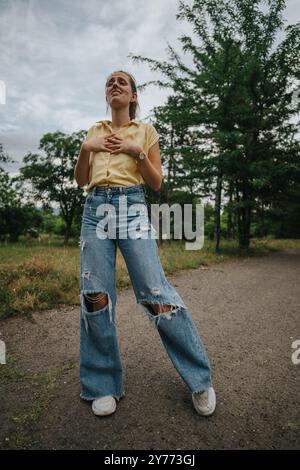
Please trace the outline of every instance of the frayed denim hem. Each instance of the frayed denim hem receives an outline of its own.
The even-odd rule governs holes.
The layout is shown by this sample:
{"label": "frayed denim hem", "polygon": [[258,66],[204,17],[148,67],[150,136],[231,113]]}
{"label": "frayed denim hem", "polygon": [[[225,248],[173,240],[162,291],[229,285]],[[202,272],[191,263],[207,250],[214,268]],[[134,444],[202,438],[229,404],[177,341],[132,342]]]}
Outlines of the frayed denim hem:
{"label": "frayed denim hem", "polygon": [[202,393],[207,390],[211,387],[213,387],[212,383],[211,383],[207,386],[209,387],[203,388],[203,385],[195,390],[196,391],[191,391],[192,395],[194,395],[198,393]]}
{"label": "frayed denim hem", "polygon": [[123,397],[125,397],[125,392],[121,393],[123,394],[118,395],[106,393],[105,395],[98,395],[92,398],[90,397],[85,397],[81,394],[80,393],[80,398],[85,401],[93,401],[99,398],[106,396],[113,396],[116,400],[121,401],[119,400]]}

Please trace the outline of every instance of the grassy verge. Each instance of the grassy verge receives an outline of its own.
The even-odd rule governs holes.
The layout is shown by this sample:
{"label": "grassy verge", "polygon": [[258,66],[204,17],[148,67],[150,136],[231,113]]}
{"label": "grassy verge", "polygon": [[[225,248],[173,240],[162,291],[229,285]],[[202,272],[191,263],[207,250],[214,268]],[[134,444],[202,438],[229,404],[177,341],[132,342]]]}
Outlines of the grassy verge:
{"label": "grassy verge", "polygon": [[[33,311],[48,309],[62,304],[79,305],[79,247],[75,244],[65,247],[56,243],[52,245],[30,242],[32,243],[23,243],[0,245],[0,319],[16,315],[23,315],[29,317]],[[237,241],[222,241],[220,254],[215,254],[213,242],[206,240],[204,246],[201,250],[185,250],[185,244],[181,241],[166,241],[158,248],[162,264],[167,275],[186,268],[197,268],[202,265],[208,265],[221,262],[228,259],[239,257]],[[253,239],[247,256],[257,256],[264,255],[270,252],[295,247],[300,247],[300,240]],[[117,288],[123,288],[131,285],[126,266],[118,249],[116,276]]]}

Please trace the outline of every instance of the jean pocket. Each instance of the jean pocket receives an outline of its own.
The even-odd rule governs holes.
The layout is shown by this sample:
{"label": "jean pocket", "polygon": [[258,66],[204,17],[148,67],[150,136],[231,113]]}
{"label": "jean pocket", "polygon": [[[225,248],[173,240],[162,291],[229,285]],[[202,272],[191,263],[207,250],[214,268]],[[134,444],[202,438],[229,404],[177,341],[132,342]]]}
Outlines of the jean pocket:
{"label": "jean pocket", "polygon": [[91,202],[93,198],[93,194],[91,193],[89,193],[86,197],[85,201],[86,203],[90,203]]}
{"label": "jean pocket", "polygon": [[137,204],[141,203],[144,204],[145,204],[145,196],[143,192],[134,192],[132,193],[128,193],[127,195],[127,199],[128,205]]}

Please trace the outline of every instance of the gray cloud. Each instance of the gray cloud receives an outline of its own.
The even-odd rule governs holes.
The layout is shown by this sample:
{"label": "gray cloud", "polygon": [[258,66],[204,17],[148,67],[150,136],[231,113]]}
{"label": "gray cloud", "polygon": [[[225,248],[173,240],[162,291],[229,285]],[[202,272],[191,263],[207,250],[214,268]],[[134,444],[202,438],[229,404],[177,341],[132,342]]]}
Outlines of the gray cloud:
{"label": "gray cloud", "polygon": [[[139,0],[114,0],[110,2],[95,0],[51,0],[0,0],[0,54],[1,60],[0,79],[6,83],[6,105],[0,105],[0,139],[6,150],[18,163],[10,166],[9,170],[13,172],[17,170],[24,155],[29,151],[36,152],[39,140],[44,133],[59,130],[69,132],[88,128],[95,120],[111,117],[106,111],[104,88],[106,78],[113,70],[121,68],[127,70],[135,76],[138,83],[160,78],[159,73],[153,73],[147,64],[135,64],[127,55],[131,53],[161,60],[167,60],[167,41],[174,47],[181,45],[177,38],[183,34],[192,34],[192,28],[185,22],[178,22],[175,17],[178,10],[178,2],[174,0],[143,2]],[[150,86],[145,92],[139,94],[141,112],[140,119],[146,119],[152,108],[163,103],[169,91]],[[300,15],[300,2],[296,0],[287,0],[286,21],[295,23]]]}

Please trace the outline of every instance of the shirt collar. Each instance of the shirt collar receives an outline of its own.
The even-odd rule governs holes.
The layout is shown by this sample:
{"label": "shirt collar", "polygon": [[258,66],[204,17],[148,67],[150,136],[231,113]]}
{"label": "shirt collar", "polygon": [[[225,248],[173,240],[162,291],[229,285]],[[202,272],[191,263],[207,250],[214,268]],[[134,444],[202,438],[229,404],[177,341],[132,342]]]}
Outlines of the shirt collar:
{"label": "shirt collar", "polygon": [[[99,126],[101,125],[111,127],[112,122],[109,120],[98,120],[100,121],[96,121],[96,125]],[[138,125],[139,125],[139,122],[135,119],[131,119],[129,122],[121,126],[121,128],[123,127],[127,127],[133,124]]]}

